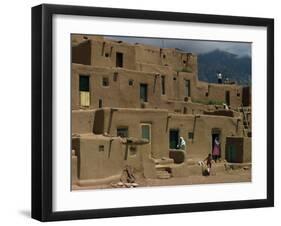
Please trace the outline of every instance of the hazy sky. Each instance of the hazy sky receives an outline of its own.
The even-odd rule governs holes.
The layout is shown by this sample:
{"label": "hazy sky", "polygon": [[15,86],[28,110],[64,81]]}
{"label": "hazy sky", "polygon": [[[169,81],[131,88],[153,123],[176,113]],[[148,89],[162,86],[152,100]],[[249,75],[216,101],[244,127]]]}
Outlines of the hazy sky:
{"label": "hazy sky", "polygon": [[237,42],[214,41],[189,40],[175,39],[168,39],[148,38],[126,37],[112,36],[107,37],[113,39],[125,41],[131,43],[139,43],[152,45],[164,48],[176,48],[181,49],[186,52],[190,52],[198,54],[210,52],[217,49],[235,54],[239,56],[239,57],[247,55],[247,56],[251,56],[251,43]]}

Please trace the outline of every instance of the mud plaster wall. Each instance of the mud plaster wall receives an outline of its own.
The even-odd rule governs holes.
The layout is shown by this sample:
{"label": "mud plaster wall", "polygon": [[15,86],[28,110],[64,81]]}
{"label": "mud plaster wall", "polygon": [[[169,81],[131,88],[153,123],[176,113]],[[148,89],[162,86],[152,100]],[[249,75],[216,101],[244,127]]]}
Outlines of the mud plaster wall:
{"label": "mud plaster wall", "polygon": [[[78,151],[78,177],[80,180],[97,179],[105,178],[114,175],[121,175],[126,165],[129,165],[134,168],[135,171],[143,172],[143,163],[144,161],[149,164],[150,160],[148,158],[146,145],[123,144],[120,138],[111,138],[99,136],[100,137],[92,136],[82,136],[80,139],[80,148]],[[131,152],[131,147],[133,147],[135,151]]]}
{"label": "mud plaster wall", "polygon": [[168,148],[168,131],[166,131],[166,124],[168,113],[167,111],[147,110],[137,110],[123,109],[119,109],[112,114],[112,118],[110,120],[110,109],[106,109],[104,112],[104,121],[105,119],[104,127],[104,131],[107,132],[109,127],[109,134],[113,136],[117,136],[117,128],[122,127],[128,127],[128,137],[141,138],[141,125],[145,123],[151,125],[151,140],[150,144],[146,145],[146,148],[149,149],[149,154],[154,158],[169,157]]}
{"label": "mud plaster wall", "polygon": [[[72,111],[72,134],[76,134],[91,133],[93,132],[94,118],[94,111],[86,110],[78,110],[76,111]],[[98,124],[97,125],[98,127]]]}
{"label": "mud plaster wall", "polygon": [[[99,128],[100,135],[109,131],[109,135],[113,136],[117,136],[117,127],[128,128],[128,136],[130,137],[141,138],[141,124],[146,123],[151,124],[151,144],[147,145],[146,147],[153,158],[169,157],[169,133],[170,129],[179,129],[179,135],[183,137],[187,142],[187,158],[202,158],[209,153],[211,153],[212,147],[212,129],[216,129],[220,130],[220,136],[222,151],[222,158],[225,158],[225,138],[228,136],[242,136],[242,126],[240,121],[236,118],[220,116],[209,116],[201,115],[200,117],[196,117],[196,121],[194,115],[186,115],[170,114],[166,111],[156,110],[141,110],[119,109],[111,114],[111,109],[104,109],[102,110],[97,110],[98,114],[92,112],[91,117],[95,117],[93,121],[88,121],[89,125],[86,126],[90,130],[86,131],[82,125],[79,132],[77,127],[76,130],[77,133],[81,133],[80,131],[88,132],[93,128],[95,131],[95,124],[90,125],[95,120],[99,121],[103,120],[105,121],[99,125],[103,125],[103,128]],[[189,139],[188,133],[193,133],[193,139]],[[77,111],[74,113],[78,114],[82,112]]]}
{"label": "mud plaster wall", "polygon": [[79,173],[78,175],[79,179],[93,179],[93,178],[97,179],[106,177],[112,175],[116,175],[121,174],[122,165],[124,154],[121,143],[119,142],[112,142],[111,147],[112,152],[111,152],[109,157],[109,140],[105,139],[81,138],[80,139],[79,162]]}
{"label": "mud plaster wall", "polygon": [[[215,100],[225,101],[225,92],[230,90],[230,102],[231,106],[236,107],[240,106],[242,102],[241,87],[228,85],[209,85],[206,83],[198,81],[194,73],[189,73],[183,72],[177,73],[169,70],[164,73],[164,70],[160,73],[154,73],[134,71],[118,68],[100,68],[76,64],[72,64],[72,109],[80,109],[79,94],[79,75],[88,75],[90,84],[90,108],[99,108],[99,100],[102,100],[102,105],[106,107],[124,107],[141,108],[140,92],[140,84],[148,84],[148,102],[144,104],[146,108],[160,108],[167,109],[174,111],[171,107],[171,101],[179,101],[186,102],[185,87],[185,80],[190,80],[190,95],[192,101]],[[165,76],[165,94],[162,93],[161,76]],[[108,79],[109,85],[104,87],[103,83],[104,78]],[[129,84],[130,80],[133,84]],[[207,92],[209,96],[205,96]]]}
{"label": "mud plaster wall", "polygon": [[246,162],[251,162],[252,160],[252,147],[251,138],[249,137],[244,137],[243,140],[244,140],[243,149],[244,150],[243,155],[244,153],[243,157],[243,161]]}
{"label": "mud plaster wall", "polygon": [[[225,140],[226,136],[239,135],[242,133],[242,129],[240,123],[237,127],[237,119],[228,117],[220,116],[201,116],[195,120],[195,116],[179,116],[174,114],[171,119],[169,124],[169,128],[174,129],[179,129],[180,134],[187,142],[187,158],[202,158],[207,157],[207,153],[211,153],[212,149],[212,131],[214,128],[220,130],[220,135],[222,160],[225,156],[225,149],[224,151],[225,144]],[[188,133],[193,131],[193,139],[188,139]]]}

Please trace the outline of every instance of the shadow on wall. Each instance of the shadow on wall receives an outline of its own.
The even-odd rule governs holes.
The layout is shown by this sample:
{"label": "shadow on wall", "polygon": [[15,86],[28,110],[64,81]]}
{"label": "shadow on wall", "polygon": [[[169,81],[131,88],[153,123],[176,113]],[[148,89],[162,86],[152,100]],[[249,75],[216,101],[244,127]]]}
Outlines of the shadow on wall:
{"label": "shadow on wall", "polygon": [[99,110],[95,111],[94,115],[93,132],[95,134],[103,134],[104,132],[104,110]]}

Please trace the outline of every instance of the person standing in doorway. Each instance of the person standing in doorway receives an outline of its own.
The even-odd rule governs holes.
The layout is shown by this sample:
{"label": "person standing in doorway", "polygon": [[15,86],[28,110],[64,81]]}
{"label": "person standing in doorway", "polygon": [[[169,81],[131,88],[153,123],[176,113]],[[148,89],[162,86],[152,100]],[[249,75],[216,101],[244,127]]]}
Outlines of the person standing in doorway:
{"label": "person standing in doorway", "polygon": [[222,84],[222,73],[220,72],[216,74],[218,75],[217,76],[218,84]]}
{"label": "person standing in doorway", "polygon": [[221,151],[220,148],[220,144],[219,139],[217,136],[214,141],[214,146],[212,152],[212,156],[215,161],[216,163],[218,159],[219,161]]}
{"label": "person standing in doorway", "polygon": [[178,148],[185,151],[186,149],[186,143],[183,137],[180,137],[179,140],[179,144],[177,146]]}

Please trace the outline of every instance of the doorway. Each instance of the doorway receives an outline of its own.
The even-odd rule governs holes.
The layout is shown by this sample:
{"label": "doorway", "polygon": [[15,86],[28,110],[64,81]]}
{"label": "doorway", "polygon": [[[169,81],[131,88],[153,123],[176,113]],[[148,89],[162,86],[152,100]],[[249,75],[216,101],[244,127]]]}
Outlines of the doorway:
{"label": "doorway", "polygon": [[[212,141],[212,150],[211,150],[213,154],[213,150],[215,145],[215,139],[218,138],[220,145],[221,143],[221,133],[220,129],[216,128],[212,129],[211,137]],[[221,148],[220,149],[219,158],[221,155]],[[220,146],[221,147],[221,144]]]}
{"label": "doorway", "polygon": [[185,97],[190,97],[190,80],[184,80],[185,82]]}
{"label": "doorway", "polygon": [[225,94],[225,103],[228,105],[226,106],[230,106],[230,91],[226,91]]}
{"label": "doorway", "polygon": [[116,53],[116,67],[123,67],[123,53],[117,52]]}
{"label": "doorway", "polygon": [[79,86],[80,106],[83,107],[89,107],[90,105],[90,80],[89,75],[79,75]]}
{"label": "doorway", "polygon": [[148,93],[147,95],[148,91],[148,87],[147,84],[140,84],[140,98],[141,102],[148,102]]}
{"label": "doorway", "polygon": [[172,149],[177,149],[177,148],[179,141],[179,130],[177,129],[170,129],[169,136],[169,148]]}

